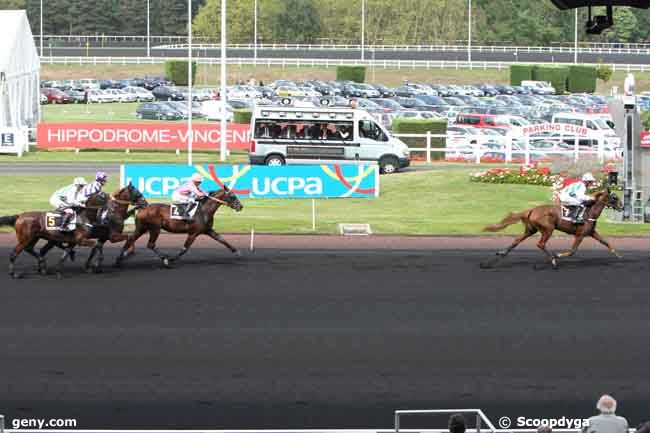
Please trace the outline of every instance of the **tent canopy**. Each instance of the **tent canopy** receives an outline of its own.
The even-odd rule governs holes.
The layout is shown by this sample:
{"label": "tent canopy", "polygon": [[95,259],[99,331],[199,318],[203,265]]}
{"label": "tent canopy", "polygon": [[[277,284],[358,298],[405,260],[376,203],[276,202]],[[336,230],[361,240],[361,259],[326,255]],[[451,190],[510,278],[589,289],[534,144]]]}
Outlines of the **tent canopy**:
{"label": "tent canopy", "polygon": [[40,61],[25,10],[0,10],[0,127],[33,127],[38,117],[38,112],[40,100],[39,89],[39,79]]}

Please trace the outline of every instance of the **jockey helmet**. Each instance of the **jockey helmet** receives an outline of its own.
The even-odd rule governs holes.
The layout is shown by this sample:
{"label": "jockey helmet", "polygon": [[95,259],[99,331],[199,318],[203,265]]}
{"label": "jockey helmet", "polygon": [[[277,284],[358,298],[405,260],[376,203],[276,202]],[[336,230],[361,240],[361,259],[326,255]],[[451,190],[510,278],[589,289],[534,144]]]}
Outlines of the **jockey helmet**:
{"label": "jockey helmet", "polygon": [[73,184],[76,186],[83,186],[87,185],[87,181],[82,177],[78,177],[74,179]]}
{"label": "jockey helmet", "polygon": [[596,180],[594,176],[591,173],[587,172],[582,177],[582,181],[585,182],[596,182]]}
{"label": "jockey helmet", "polygon": [[204,179],[203,176],[198,173],[195,173],[191,176],[191,180],[194,182],[198,182],[199,183],[203,182]]}
{"label": "jockey helmet", "polygon": [[101,172],[97,172],[95,179],[96,181],[101,182],[106,182],[108,178],[108,176],[106,173],[99,171]]}

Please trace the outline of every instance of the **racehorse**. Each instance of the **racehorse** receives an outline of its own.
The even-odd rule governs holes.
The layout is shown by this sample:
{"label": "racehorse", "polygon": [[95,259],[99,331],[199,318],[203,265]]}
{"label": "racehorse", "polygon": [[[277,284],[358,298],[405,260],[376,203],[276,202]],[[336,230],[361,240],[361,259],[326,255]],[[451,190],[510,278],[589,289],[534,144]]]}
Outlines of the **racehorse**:
{"label": "racehorse", "polygon": [[[171,262],[177,260],[187,252],[197,237],[204,234],[227,247],[234,254],[239,255],[239,251],[225,240],[222,236],[214,231],[213,226],[214,214],[223,204],[238,212],[242,210],[243,206],[235,194],[226,188],[221,190],[209,192],[207,196],[201,198],[193,220],[189,221],[172,219],[170,213],[170,205],[161,203],[151,204],[136,214],[136,228],[133,234],[129,237],[115,263],[116,268],[121,266],[123,260],[131,254],[137,240],[148,231],[149,237],[147,245],[162,261],[165,267],[169,267]],[[162,229],[171,233],[188,233],[184,246],[176,256],[170,258],[156,247],[156,242]]]}
{"label": "racehorse", "polygon": [[[86,264],[88,270],[92,260],[97,251],[103,259],[103,244],[108,240],[115,242],[124,241],[129,237],[121,234],[128,205],[144,206],[147,204],[140,192],[130,185],[107,197],[103,192],[90,197],[82,211],[78,213],[77,225],[74,231],[66,232],[47,230],[46,225],[47,212],[27,212],[17,215],[0,217],[0,225],[9,225],[15,228],[18,243],[10,255],[9,275],[17,279],[20,275],[15,270],[15,261],[24,250],[38,261],[38,271],[43,275],[47,274],[45,256],[55,246],[63,249],[64,253],[58,263],[56,275],[60,277],[63,264],[68,257],[73,257],[76,245],[94,247]],[[47,240],[47,244],[37,253],[34,249],[37,242],[42,239]],[[105,210],[108,224],[92,226],[91,222],[99,223]],[[101,261],[97,261],[96,270],[101,266]]]}
{"label": "racehorse", "polygon": [[[495,232],[500,231],[507,227],[520,221],[524,224],[525,232],[519,237],[506,249],[497,252],[498,260],[506,256],[523,241],[540,231],[541,237],[537,244],[538,248],[544,252],[554,268],[557,269],[559,258],[568,257],[574,255],[584,238],[588,236],[593,238],[603,245],[618,258],[622,258],[610,243],[603,238],[596,230],[597,221],[603,210],[607,207],[622,211],[622,204],[618,196],[607,188],[607,190],[599,192],[594,196],[593,202],[585,213],[585,224],[576,224],[563,218],[560,207],[549,205],[540,206],[521,212],[508,214],[500,223],[485,227],[483,231]],[[555,255],[547,250],[546,244],[556,229],[568,234],[574,235],[573,245],[570,251]],[[481,266],[490,267],[494,262]]]}

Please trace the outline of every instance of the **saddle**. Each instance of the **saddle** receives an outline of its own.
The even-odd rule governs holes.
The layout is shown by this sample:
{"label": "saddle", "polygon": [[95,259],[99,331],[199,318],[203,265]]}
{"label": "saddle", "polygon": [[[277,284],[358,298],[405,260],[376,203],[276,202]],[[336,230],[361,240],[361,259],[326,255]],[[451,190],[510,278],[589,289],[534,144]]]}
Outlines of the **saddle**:
{"label": "saddle", "polygon": [[67,225],[63,229],[61,226],[62,221],[65,215],[63,212],[54,211],[45,213],[45,229],[48,231],[67,232],[71,232],[75,230],[77,225],[77,218],[76,214],[69,220]]}
{"label": "saddle", "polygon": [[[197,204],[170,204],[170,215],[171,219],[176,220],[189,221],[193,221],[195,214],[199,206],[197,202]],[[190,209],[189,214],[187,211],[190,206],[192,206],[192,209]]]}
{"label": "saddle", "polygon": [[562,219],[570,222],[574,224],[584,224],[583,218],[586,211],[586,206],[571,206],[561,205],[561,211]]}

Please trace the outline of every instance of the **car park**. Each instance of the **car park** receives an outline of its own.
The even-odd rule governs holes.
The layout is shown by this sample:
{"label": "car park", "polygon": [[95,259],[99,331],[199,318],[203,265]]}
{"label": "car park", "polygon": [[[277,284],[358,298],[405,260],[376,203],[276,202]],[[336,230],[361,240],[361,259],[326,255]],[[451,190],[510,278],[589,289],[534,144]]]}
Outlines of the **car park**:
{"label": "car park", "polygon": [[67,104],[75,101],[69,96],[61,90],[57,88],[45,88],[41,89],[41,93],[47,98],[49,104]]}
{"label": "car park", "polygon": [[178,111],[171,108],[160,103],[144,103],[140,104],[136,110],[136,117],[141,119],[162,120],[180,120],[182,117]]}

